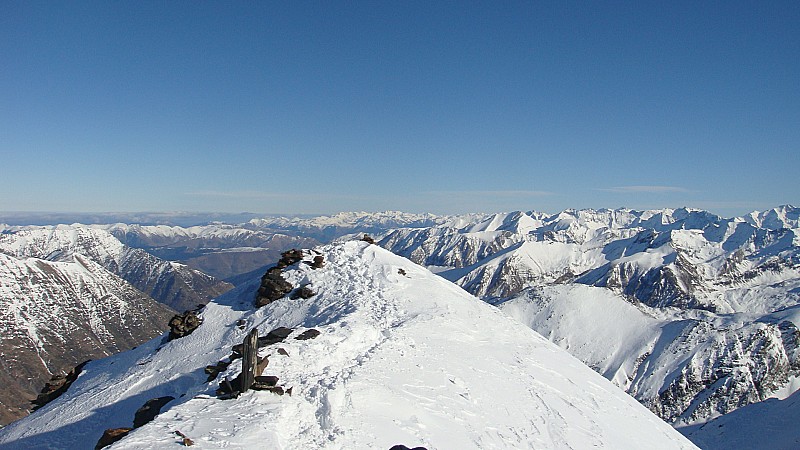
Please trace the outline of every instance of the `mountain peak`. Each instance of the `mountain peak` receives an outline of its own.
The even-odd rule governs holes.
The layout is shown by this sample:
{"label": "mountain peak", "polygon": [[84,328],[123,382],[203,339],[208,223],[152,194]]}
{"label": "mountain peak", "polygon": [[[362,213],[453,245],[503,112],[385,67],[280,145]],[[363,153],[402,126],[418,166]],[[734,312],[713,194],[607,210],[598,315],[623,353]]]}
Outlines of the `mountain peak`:
{"label": "mountain peak", "polygon": [[[692,444],[622,391],[544,338],[454,285],[403,258],[364,242],[345,242],[305,252],[305,260],[282,270],[282,276],[294,287],[309,286],[314,293],[310,298],[283,298],[256,310],[252,305],[259,279],[231,291],[204,308],[202,325],[191,335],[168,342],[156,340],[128,352],[86,365],[81,376],[65,395],[27,418],[0,430],[0,443],[13,443],[32,448],[96,441],[104,429],[130,426],[134,411],[150,398],[174,396],[154,421],[134,430],[113,448],[158,447],[176,442],[175,429],[206,447],[327,448],[389,448],[397,444],[435,448],[693,448]],[[230,349],[255,328],[261,336],[280,326],[293,330],[284,342],[261,349],[260,356],[270,359],[263,374],[278,377],[278,384],[292,394],[280,396],[270,392],[249,391],[230,401],[213,395],[223,378],[234,378],[242,369],[236,359],[214,380],[207,381],[202,369],[230,356]],[[314,340],[295,339],[311,327],[321,332]],[[318,256],[325,258],[321,269],[306,263]]]}

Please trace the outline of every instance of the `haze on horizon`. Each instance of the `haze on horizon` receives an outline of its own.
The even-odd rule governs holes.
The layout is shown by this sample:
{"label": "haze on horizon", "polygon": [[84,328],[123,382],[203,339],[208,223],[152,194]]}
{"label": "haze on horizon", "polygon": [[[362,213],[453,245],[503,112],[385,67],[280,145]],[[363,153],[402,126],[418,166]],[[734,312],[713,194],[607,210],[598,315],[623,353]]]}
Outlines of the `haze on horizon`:
{"label": "haze on horizon", "polygon": [[702,208],[727,217],[799,202],[800,147],[800,2],[768,2],[636,4],[402,2],[398,4],[258,3],[131,2],[5,3],[0,9],[0,148],[3,188],[0,211],[197,211],[322,214],[357,210],[450,213],[531,210],[555,212],[568,208]]}

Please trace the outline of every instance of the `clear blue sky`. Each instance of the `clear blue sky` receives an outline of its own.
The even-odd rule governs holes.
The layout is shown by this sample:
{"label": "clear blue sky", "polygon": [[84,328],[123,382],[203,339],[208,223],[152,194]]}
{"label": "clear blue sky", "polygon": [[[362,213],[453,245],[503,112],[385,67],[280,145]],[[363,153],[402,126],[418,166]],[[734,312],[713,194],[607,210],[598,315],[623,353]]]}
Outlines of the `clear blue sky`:
{"label": "clear blue sky", "polygon": [[346,210],[397,210],[438,212],[537,210],[555,212],[567,208],[617,208],[700,207],[728,216],[800,201],[800,1],[653,2],[559,1],[518,2],[178,2],[70,2],[2,1],[0,11],[0,211],[202,211],[280,213],[329,213]]}

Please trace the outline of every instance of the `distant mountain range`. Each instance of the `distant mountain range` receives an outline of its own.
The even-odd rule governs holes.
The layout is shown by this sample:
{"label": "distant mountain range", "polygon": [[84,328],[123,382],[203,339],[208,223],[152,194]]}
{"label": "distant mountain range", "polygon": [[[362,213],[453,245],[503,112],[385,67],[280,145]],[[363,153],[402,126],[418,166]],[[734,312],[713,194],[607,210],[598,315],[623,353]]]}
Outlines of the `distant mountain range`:
{"label": "distant mountain range", "polygon": [[569,210],[553,215],[529,212],[490,215],[471,222],[457,219],[429,228],[392,230],[380,240],[380,245],[430,268],[476,295],[506,311],[567,350],[624,389],[664,419],[691,432],[700,433],[698,424],[772,397],[783,398],[792,394],[800,369],[800,232],[797,208],[787,206],[728,220],[703,211],[686,209],[651,211],[613,210]]}
{"label": "distant mountain range", "polygon": [[[800,209],[784,206],[735,218],[723,218],[705,211],[684,208],[649,211],[619,210],[568,210],[555,214],[524,212],[443,216],[394,212],[372,213],[342,213],[334,216],[254,219],[236,225],[217,223],[191,227],[121,224],[42,227],[55,235],[68,230],[72,237],[24,238],[39,244],[32,247],[18,240],[34,227],[0,227],[0,250],[13,255],[29,255],[56,261],[72,251],[40,244],[44,241],[73,242],[73,246],[93,248],[90,241],[113,239],[127,251],[95,251],[97,261],[124,261],[119,255],[140,250],[174,260],[242,286],[261,276],[286,249],[370,234],[378,244],[435,272],[534,329],[575,356],[695,440],[711,448],[733,440],[721,439],[716,424],[735,423],[744,430],[749,412],[784,407],[800,386]],[[754,427],[746,432],[755,439],[765,432]],[[726,439],[740,434],[733,429]]]}
{"label": "distant mountain range", "polygon": [[132,247],[124,244],[110,233],[104,230],[75,224],[77,225],[3,227],[0,231],[0,252],[20,258],[30,257],[53,261],[70,260],[75,253],[83,255],[124,279],[138,289],[175,310],[193,309],[199,304],[203,304],[231,288],[231,286],[200,271],[179,263],[163,260],[141,249]]}
{"label": "distant mountain range", "polygon": [[285,234],[275,230],[254,227],[249,224],[234,225],[218,224],[191,227],[130,225],[118,223],[110,225],[92,225],[92,229],[101,229],[112,234],[123,243],[129,246],[144,249],[149,253],[163,259],[182,262],[191,267],[218,278],[235,284],[239,276],[253,272],[263,273],[268,265],[272,264],[280,258],[280,253],[286,249],[311,247],[321,243],[315,239],[293,234]]}
{"label": "distant mountain range", "polygon": [[103,212],[16,212],[4,211],[0,213],[0,223],[15,226],[22,226],[33,225],[42,226],[79,223],[88,224],[103,224],[124,223],[144,225],[160,225],[188,227],[216,223],[242,223],[255,218],[263,218],[262,214],[246,213],[218,213],[208,212],[204,213],[186,212],[137,212],[133,213]]}

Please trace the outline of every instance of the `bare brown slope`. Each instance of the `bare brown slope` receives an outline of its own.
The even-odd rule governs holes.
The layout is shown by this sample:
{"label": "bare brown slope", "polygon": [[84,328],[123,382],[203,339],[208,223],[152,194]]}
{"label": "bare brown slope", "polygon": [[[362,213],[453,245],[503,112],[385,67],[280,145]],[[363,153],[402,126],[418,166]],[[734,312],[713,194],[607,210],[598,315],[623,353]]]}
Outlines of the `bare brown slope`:
{"label": "bare brown slope", "polygon": [[84,257],[77,254],[71,262],[51,262],[33,258],[19,259],[0,253],[0,325],[3,329],[0,344],[0,423],[4,424],[29,414],[32,400],[52,375],[67,371],[87,359],[98,359],[133,347],[162,333],[173,311],[144,294],[120,278]]}

